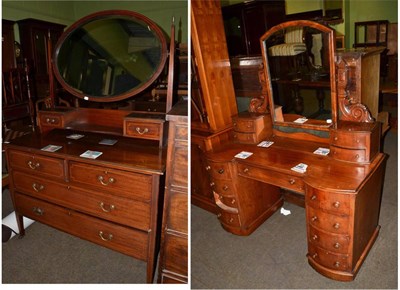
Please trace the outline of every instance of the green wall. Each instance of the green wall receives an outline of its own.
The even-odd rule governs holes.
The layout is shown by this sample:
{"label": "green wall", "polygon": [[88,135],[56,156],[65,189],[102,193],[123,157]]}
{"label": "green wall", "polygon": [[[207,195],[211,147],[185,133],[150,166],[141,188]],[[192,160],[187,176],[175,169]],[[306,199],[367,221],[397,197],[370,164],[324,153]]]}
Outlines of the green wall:
{"label": "green wall", "polygon": [[[186,0],[166,1],[101,1],[97,0],[75,1],[21,1],[19,0],[7,1],[2,0],[2,18],[10,20],[18,20],[26,18],[32,18],[69,25],[84,16],[98,11],[114,9],[131,10],[142,14],[148,17],[158,24],[163,29],[167,35],[170,35],[170,29],[172,21],[172,17],[175,17],[176,40],[184,43],[188,43],[188,4]],[[18,30],[16,27],[16,39],[19,40]]]}

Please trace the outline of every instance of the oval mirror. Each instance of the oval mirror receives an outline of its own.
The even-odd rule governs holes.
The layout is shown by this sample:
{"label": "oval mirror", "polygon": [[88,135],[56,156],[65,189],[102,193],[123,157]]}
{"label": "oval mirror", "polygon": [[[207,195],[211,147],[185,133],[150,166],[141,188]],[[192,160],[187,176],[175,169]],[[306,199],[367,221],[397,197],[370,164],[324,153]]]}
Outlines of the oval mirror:
{"label": "oval mirror", "polygon": [[274,123],[274,128],[283,131],[291,132],[308,130],[313,131],[328,131],[330,126],[336,122],[336,99],[334,53],[334,33],[332,29],[316,22],[299,20],[283,23],[272,28],[261,37],[261,42],[264,66],[264,71],[266,78],[266,89],[271,107],[271,112]]}
{"label": "oval mirror", "polygon": [[75,96],[87,100],[99,102],[109,102],[122,100],[136,95],[144,90],[154,82],[163,70],[167,57],[167,47],[164,35],[160,28],[148,18],[140,14],[129,11],[112,10],[94,13],[81,19],[65,31],[58,42],[55,49],[53,63],[54,72],[57,79],[66,90]]}

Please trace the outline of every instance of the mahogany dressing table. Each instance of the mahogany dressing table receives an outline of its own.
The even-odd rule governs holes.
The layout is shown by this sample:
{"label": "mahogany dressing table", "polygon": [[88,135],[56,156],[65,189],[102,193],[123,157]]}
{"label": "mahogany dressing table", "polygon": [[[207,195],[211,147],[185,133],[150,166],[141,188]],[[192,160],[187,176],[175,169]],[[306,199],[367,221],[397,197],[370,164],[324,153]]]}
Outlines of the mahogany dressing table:
{"label": "mahogany dressing table", "polygon": [[[12,141],[5,149],[10,173],[10,189],[17,218],[20,236],[24,236],[23,215],[30,218],[76,236],[147,262],[147,283],[152,283],[159,249],[165,173],[166,165],[168,126],[165,114],[79,107],[52,107],[38,112],[37,120],[40,131]],[[164,69],[169,55],[168,86],[166,112],[170,112],[173,102],[172,93],[174,54],[174,26],[171,30],[171,44],[168,52],[166,39],[160,28],[148,18],[135,12],[120,10],[94,13],[83,18],[75,23],[64,32],[56,46],[53,59],[49,61],[59,82],[68,93],[87,102],[115,102],[130,98],[150,87]],[[54,86],[51,86],[50,97],[54,99]],[[50,150],[43,150],[51,144]]]}
{"label": "mahogany dressing table", "polygon": [[[263,87],[262,95],[252,100],[248,111],[233,117],[232,139],[208,152],[206,169],[209,173],[210,185],[218,211],[217,217],[226,231],[238,235],[249,235],[284,204],[287,194],[295,196],[305,208],[307,231],[308,252],[307,256],[309,264],[319,273],[329,278],[341,281],[352,281],[365,260],[379,233],[379,215],[386,156],[380,151],[381,133],[381,124],[372,118],[368,109],[361,101],[361,96],[350,91],[357,80],[351,77],[355,68],[344,61],[345,57],[335,59],[334,31],[330,28],[311,21],[292,21],[277,25],[269,30],[260,38],[263,60],[261,80]],[[322,64],[328,73],[330,96],[326,98],[330,103],[327,112],[317,117],[300,115],[291,110],[291,104],[279,103],[281,91],[272,83],[280,78],[269,69],[270,60],[269,49],[283,33],[293,27],[302,28],[309,33],[320,34],[324,45],[321,52]],[[294,170],[298,164],[307,164],[305,171]],[[305,102],[305,106],[318,107],[318,102],[311,104]],[[282,107],[282,114],[278,116],[276,106]],[[374,68],[379,78],[379,65]],[[270,141],[262,146],[262,141]]]}

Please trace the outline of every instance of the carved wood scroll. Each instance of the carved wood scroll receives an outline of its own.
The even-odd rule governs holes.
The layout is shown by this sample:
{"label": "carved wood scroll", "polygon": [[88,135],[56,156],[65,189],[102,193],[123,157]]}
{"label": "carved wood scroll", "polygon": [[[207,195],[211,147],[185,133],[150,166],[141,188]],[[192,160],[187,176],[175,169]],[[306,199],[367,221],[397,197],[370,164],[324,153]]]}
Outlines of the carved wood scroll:
{"label": "carved wood scroll", "polygon": [[266,77],[264,71],[264,66],[261,62],[258,73],[260,83],[262,88],[261,95],[258,97],[254,98],[250,101],[249,108],[249,112],[258,113],[269,113],[268,97],[268,93],[266,81]]}
{"label": "carved wood scroll", "polygon": [[337,83],[338,97],[339,107],[341,112],[340,117],[341,120],[363,122],[373,122],[374,120],[371,115],[367,107],[361,103],[361,100],[353,98],[349,92],[349,88],[352,84],[350,76],[351,66],[345,59],[339,58],[337,62]]}

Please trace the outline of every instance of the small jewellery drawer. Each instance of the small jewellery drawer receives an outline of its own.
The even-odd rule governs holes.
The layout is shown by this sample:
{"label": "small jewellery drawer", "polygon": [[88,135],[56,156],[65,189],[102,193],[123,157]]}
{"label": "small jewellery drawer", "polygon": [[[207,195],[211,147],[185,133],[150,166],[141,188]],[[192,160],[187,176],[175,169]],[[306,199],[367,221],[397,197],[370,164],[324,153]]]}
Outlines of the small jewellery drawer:
{"label": "small jewellery drawer", "polygon": [[19,169],[30,172],[33,174],[44,174],[61,179],[64,179],[64,160],[30,153],[26,152],[13,150],[9,150],[9,162],[10,166],[14,169]]}
{"label": "small jewellery drawer", "polygon": [[206,167],[206,169],[210,174],[213,178],[218,179],[226,179],[230,180],[232,177],[229,166],[229,162],[213,162],[209,160],[208,159],[208,164]]}
{"label": "small jewellery drawer", "polygon": [[365,149],[350,149],[333,146],[330,146],[331,156],[336,159],[339,160],[353,162],[368,162],[369,160],[367,157],[367,153]]}
{"label": "small jewellery drawer", "polygon": [[164,122],[152,123],[154,122],[135,121],[131,121],[125,120],[124,129],[124,135],[129,137],[133,137],[137,138],[155,140],[159,140],[161,139],[163,134]]}
{"label": "small jewellery drawer", "polygon": [[301,178],[282,173],[265,169],[261,169],[252,167],[242,164],[238,163],[238,174],[245,177],[251,178],[284,188],[298,192],[304,192],[305,190],[304,182]]}
{"label": "small jewellery drawer", "polygon": [[233,118],[233,126],[235,131],[244,132],[255,132],[255,125],[253,120],[249,119],[237,118]]}
{"label": "small jewellery drawer", "polygon": [[317,209],[320,208],[330,212],[331,213],[339,215],[349,215],[350,211],[350,206],[352,198],[351,195],[335,193],[330,192],[326,192],[316,189],[309,187],[306,194],[306,204],[313,207]]}
{"label": "small jewellery drawer", "polygon": [[309,241],[317,246],[323,248],[332,252],[346,254],[349,250],[350,241],[350,237],[347,235],[327,233],[323,231],[317,229],[312,226],[309,226]]}
{"label": "small jewellery drawer", "polygon": [[356,149],[363,149],[368,147],[370,133],[368,132],[364,132],[344,131],[332,131],[330,137],[330,141],[332,145]]}
{"label": "small jewellery drawer", "polygon": [[21,214],[30,218],[90,241],[139,259],[146,260],[147,257],[148,233],[135,230],[99,219],[92,217],[61,207],[30,197],[17,193],[15,195],[16,210]]}
{"label": "small jewellery drawer", "polygon": [[40,122],[40,124],[43,126],[49,126],[57,128],[62,128],[64,123],[63,116],[58,114],[42,113],[40,113],[40,118],[39,116]]}
{"label": "small jewellery drawer", "polygon": [[235,191],[233,187],[233,183],[231,181],[223,180],[214,180],[216,181],[211,181],[211,184],[210,184],[214,191],[219,194],[225,196],[231,196],[235,194]]}
{"label": "small jewellery drawer", "polygon": [[253,144],[259,141],[257,137],[256,133],[248,133],[234,132],[233,137],[236,142],[247,144]]}
{"label": "small jewellery drawer", "polygon": [[320,210],[316,210],[311,207],[307,207],[307,220],[309,224],[317,228],[331,233],[342,234],[348,234],[350,226],[350,222],[348,216],[340,216],[327,213]]}
{"label": "small jewellery drawer", "polygon": [[83,191],[65,184],[50,181],[16,171],[13,172],[14,185],[17,191],[25,193],[38,198],[45,199],[63,206],[84,212],[112,221],[147,231],[150,227],[150,204],[136,200],[118,197],[114,195],[105,194],[100,191],[95,192]]}
{"label": "small jewellery drawer", "polygon": [[151,199],[152,187],[152,176],[150,175],[129,172],[92,165],[76,162],[71,162],[69,167],[70,179],[72,183],[84,184],[90,187],[100,189],[103,191],[108,191],[122,197],[141,199],[147,201]]}
{"label": "small jewellery drawer", "polygon": [[232,214],[221,210],[219,214],[216,216],[219,218],[220,222],[224,224],[229,226],[240,227],[240,219],[238,214]]}
{"label": "small jewellery drawer", "polygon": [[319,264],[328,268],[340,271],[348,271],[352,268],[349,261],[349,257],[346,255],[334,253],[331,252],[313,245],[310,242],[308,248],[309,252],[308,255],[312,259]]}

